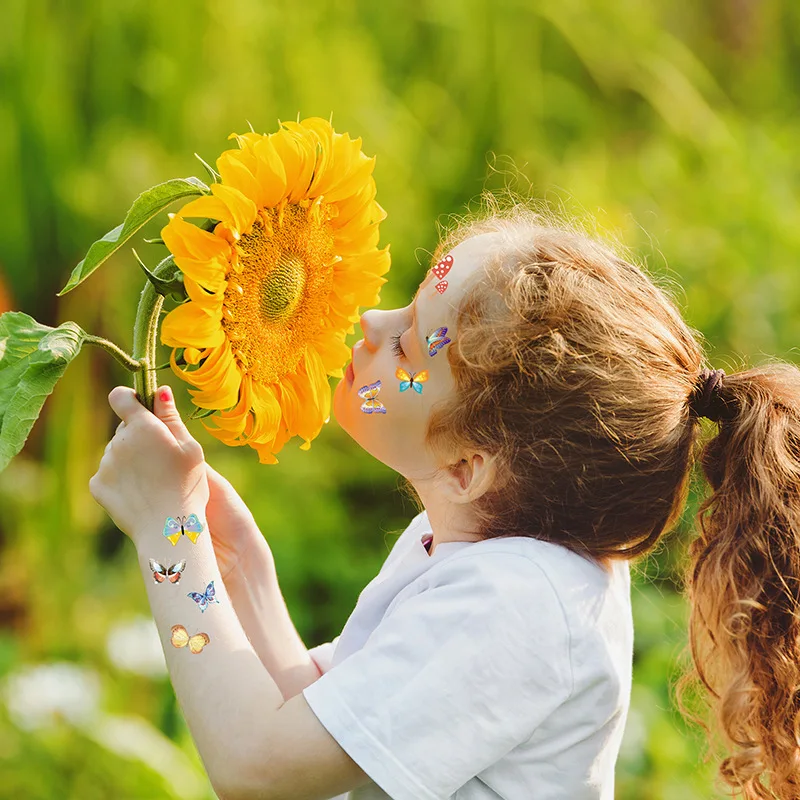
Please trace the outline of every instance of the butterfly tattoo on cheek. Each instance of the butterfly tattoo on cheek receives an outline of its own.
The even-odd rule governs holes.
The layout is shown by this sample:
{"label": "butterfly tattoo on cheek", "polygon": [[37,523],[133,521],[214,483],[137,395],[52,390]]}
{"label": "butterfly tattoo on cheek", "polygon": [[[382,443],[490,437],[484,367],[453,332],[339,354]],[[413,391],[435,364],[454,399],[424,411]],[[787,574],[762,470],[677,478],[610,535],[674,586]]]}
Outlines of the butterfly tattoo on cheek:
{"label": "butterfly tattoo on cheek", "polygon": [[368,414],[386,414],[386,409],[382,402],[376,398],[381,389],[382,385],[380,380],[373,383],[363,386],[358,390],[358,394],[364,401],[360,407],[361,411]]}
{"label": "butterfly tattoo on cheek", "polygon": [[428,345],[428,354],[432,357],[436,355],[439,350],[447,344],[452,342],[447,336],[448,327],[439,327],[432,333],[425,338]]}
{"label": "butterfly tattoo on cheek", "polygon": [[429,374],[427,370],[424,370],[415,374],[410,374],[405,370],[398,367],[396,370],[396,378],[400,380],[399,390],[401,393],[406,391],[411,387],[417,394],[422,394],[423,388],[422,384],[429,379]]}

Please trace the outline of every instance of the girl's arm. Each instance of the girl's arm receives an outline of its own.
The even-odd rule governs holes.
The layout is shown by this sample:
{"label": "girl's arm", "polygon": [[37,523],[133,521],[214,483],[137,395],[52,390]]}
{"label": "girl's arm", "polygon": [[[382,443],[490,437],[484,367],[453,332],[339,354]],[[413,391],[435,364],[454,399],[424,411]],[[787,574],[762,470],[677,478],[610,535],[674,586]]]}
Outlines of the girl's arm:
{"label": "girl's arm", "polygon": [[[368,781],[367,776],[328,733],[299,694],[287,706],[277,682],[271,676],[245,634],[220,575],[208,532],[202,532],[194,545],[183,535],[174,547],[162,536],[164,522],[177,507],[204,520],[203,494],[161,498],[133,534],[151,608],[159,632],[174,690],[212,785],[222,800],[268,799],[273,798],[320,800],[349,790]],[[174,555],[187,561],[180,584],[154,582],[148,561],[156,555],[159,561],[170,558]],[[188,596],[189,591],[208,596],[211,583],[213,594],[205,608]],[[280,663],[288,662],[280,647],[268,643],[267,647]],[[284,683],[300,682],[291,664],[284,673]],[[271,599],[258,599],[251,605],[270,608]]]}
{"label": "girl's arm", "polygon": [[319,678],[321,674],[292,622],[273,566],[263,562],[263,554],[257,551],[249,554],[243,568],[228,577],[224,582],[239,620],[249,640],[264,666],[276,682],[285,701],[296,695]]}
{"label": "girl's arm", "polygon": [[[129,387],[116,387],[109,396],[109,403],[124,423],[113,437],[89,486],[92,496],[105,508],[119,529],[133,539],[175,693],[212,784],[222,800],[285,798],[319,800],[366,783],[369,779],[323,727],[300,694],[287,701],[246,636],[220,574],[206,521],[209,487],[202,450],[183,425],[169,397],[157,394],[155,416],[140,404]],[[178,581],[154,580],[151,559],[163,565],[186,561]],[[194,513],[203,526],[195,537],[189,518]],[[182,526],[167,525],[167,519],[181,516]]]}
{"label": "girl's arm", "polygon": [[206,513],[217,563],[238,618],[251,644],[286,699],[298,694],[321,675],[293,624],[279,586],[273,555],[250,511],[231,483],[206,463],[210,495]]}

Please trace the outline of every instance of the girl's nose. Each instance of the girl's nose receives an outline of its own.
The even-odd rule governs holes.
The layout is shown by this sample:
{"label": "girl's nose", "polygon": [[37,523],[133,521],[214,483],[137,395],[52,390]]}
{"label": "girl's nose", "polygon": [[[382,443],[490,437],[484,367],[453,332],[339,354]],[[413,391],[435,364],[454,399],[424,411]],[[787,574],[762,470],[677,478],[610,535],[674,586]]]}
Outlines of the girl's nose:
{"label": "girl's nose", "polygon": [[364,337],[365,346],[368,350],[373,351],[377,350],[382,340],[383,320],[387,312],[376,309],[371,309],[361,314],[360,323]]}

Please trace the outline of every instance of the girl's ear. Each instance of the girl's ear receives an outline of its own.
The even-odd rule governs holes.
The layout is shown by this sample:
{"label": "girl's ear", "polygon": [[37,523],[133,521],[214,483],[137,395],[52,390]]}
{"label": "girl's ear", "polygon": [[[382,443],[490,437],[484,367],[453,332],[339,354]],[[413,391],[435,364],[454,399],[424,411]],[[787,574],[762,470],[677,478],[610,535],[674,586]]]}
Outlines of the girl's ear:
{"label": "girl's ear", "polygon": [[496,476],[496,461],[495,457],[486,453],[481,452],[471,454],[449,468],[439,488],[445,492],[451,502],[458,503],[468,503],[477,499],[493,486]]}

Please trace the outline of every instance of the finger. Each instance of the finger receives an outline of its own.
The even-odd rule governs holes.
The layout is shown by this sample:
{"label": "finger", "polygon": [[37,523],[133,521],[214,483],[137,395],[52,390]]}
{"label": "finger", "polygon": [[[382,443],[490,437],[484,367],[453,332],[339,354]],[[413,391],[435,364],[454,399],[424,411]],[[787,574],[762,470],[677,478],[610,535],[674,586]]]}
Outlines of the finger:
{"label": "finger", "polygon": [[190,442],[194,441],[194,439],[181,418],[178,410],[175,404],[171,389],[170,387],[165,385],[157,389],[154,404],[154,412],[159,419],[161,419],[173,435],[177,442],[182,446]]}
{"label": "finger", "polygon": [[130,423],[134,417],[140,414],[144,414],[148,413],[146,408],[139,401],[134,390],[130,387],[122,386],[117,386],[112,389],[108,397],[109,404],[114,412],[124,422]]}

